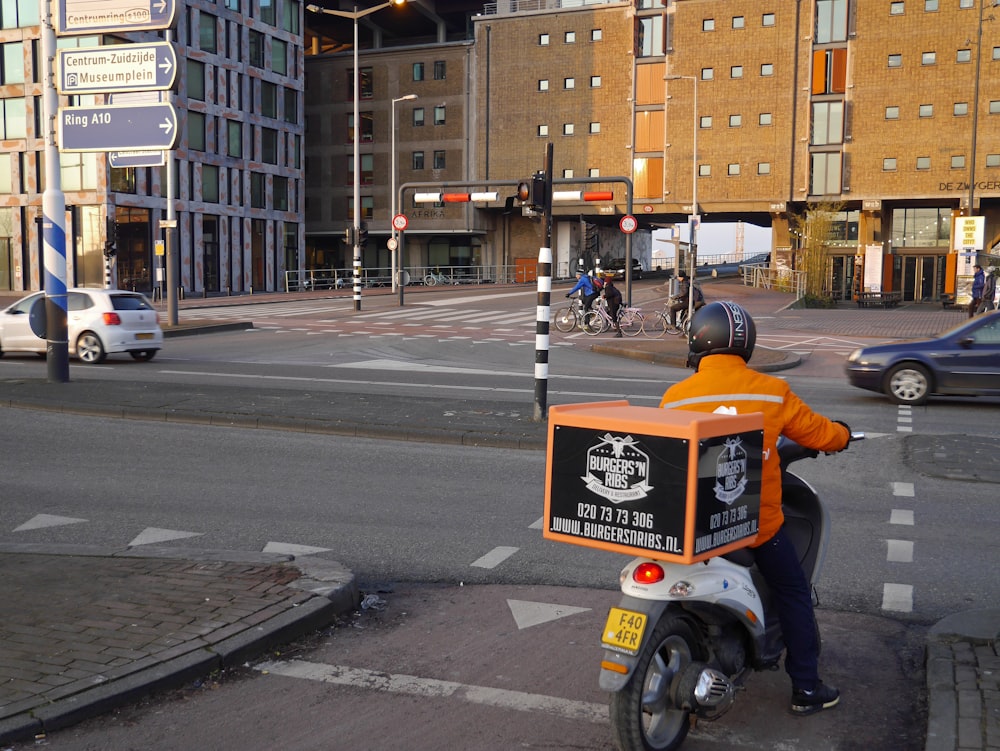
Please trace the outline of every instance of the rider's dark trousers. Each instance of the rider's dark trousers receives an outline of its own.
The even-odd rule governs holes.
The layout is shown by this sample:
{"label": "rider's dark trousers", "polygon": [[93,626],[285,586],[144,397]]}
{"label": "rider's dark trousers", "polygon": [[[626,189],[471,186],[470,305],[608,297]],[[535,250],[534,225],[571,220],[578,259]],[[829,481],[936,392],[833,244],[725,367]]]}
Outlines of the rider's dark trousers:
{"label": "rider's dark trousers", "polygon": [[818,670],[819,645],[811,594],[810,585],[803,571],[793,544],[787,537],[783,526],[773,537],[761,546],[752,548],[758,568],[770,587],[778,616],[786,649],[785,668],[792,681],[794,688],[812,690],[819,681]]}

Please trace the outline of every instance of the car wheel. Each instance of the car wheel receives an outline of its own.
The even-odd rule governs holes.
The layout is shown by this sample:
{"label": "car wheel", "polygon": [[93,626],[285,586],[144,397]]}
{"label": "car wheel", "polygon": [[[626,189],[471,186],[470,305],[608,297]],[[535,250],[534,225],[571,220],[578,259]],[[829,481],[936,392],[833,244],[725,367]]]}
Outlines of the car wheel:
{"label": "car wheel", "polygon": [[885,392],[893,401],[899,404],[918,405],[926,402],[932,390],[932,381],[930,373],[924,366],[914,363],[903,363],[892,368],[887,375],[885,383]]}
{"label": "car wheel", "polygon": [[102,362],[106,359],[106,353],[100,338],[95,333],[87,331],[82,333],[79,337],[76,344],[76,353],[80,361],[86,364],[98,364]]}
{"label": "car wheel", "polygon": [[132,358],[138,361],[151,361],[155,356],[158,350],[152,349],[154,350],[149,350],[129,351]]}

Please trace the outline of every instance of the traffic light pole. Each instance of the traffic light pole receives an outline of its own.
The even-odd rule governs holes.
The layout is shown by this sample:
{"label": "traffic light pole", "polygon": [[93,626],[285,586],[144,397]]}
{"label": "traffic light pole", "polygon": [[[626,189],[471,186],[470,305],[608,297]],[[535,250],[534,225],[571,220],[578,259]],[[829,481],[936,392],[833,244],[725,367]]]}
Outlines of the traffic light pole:
{"label": "traffic light pole", "polygon": [[[549,335],[552,280],[552,252],[551,247],[552,225],[552,178],[553,144],[549,142],[546,149],[543,196],[541,196],[545,228],[543,244],[539,251],[537,270],[537,279],[538,299],[536,309],[536,342],[534,376],[535,383],[533,419],[537,422],[545,420],[547,409],[547,388],[549,372]],[[538,200],[539,196],[533,196],[533,200]]]}

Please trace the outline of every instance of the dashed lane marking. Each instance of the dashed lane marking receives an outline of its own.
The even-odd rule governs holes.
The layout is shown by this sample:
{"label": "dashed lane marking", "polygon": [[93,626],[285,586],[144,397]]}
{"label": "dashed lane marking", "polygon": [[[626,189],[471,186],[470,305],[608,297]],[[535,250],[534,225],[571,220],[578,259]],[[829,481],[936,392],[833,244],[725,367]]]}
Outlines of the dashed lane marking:
{"label": "dashed lane marking", "polygon": [[345,666],[331,665],[295,660],[287,661],[265,662],[256,665],[255,669],[269,674],[377,691],[426,697],[455,699],[473,704],[551,715],[603,725],[608,723],[607,705],[572,700],[538,694],[466,684],[403,674],[390,674]]}
{"label": "dashed lane marking", "polygon": [[469,565],[476,567],[490,569],[495,568],[508,558],[518,551],[518,547],[498,546]]}
{"label": "dashed lane marking", "polygon": [[913,526],[915,522],[913,510],[897,509],[892,509],[889,524],[900,525]]}
{"label": "dashed lane marking", "polygon": [[912,585],[884,583],[883,593],[882,610],[901,612],[912,612],[913,608],[913,589]]}
{"label": "dashed lane marking", "polygon": [[888,539],[887,542],[888,546],[887,561],[898,563],[913,563],[913,556],[914,544],[912,541]]}
{"label": "dashed lane marking", "polygon": [[893,496],[904,497],[915,497],[914,483],[903,482],[892,482]]}

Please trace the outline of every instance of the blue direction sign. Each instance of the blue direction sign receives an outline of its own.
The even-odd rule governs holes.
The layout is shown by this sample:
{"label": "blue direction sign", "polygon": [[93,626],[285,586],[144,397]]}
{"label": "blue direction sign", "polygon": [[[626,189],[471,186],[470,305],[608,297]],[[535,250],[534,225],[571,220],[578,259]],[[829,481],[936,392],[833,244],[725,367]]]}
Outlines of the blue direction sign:
{"label": "blue direction sign", "polygon": [[59,107],[57,134],[60,151],[68,152],[172,150],[177,134],[177,114],[170,102],[126,105],[110,105],[79,107]]}
{"label": "blue direction sign", "polygon": [[166,161],[166,154],[162,151],[154,151],[115,151],[109,152],[108,157],[110,166],[114,168],[139,167],[160,167],[165,165]]}
{"label": "blue direction sign", "polygon": [[163,29],[173,26],[176,10],[175,0],[58,0],[57,33],[64,34],[92,34]]}
{"label": "blue direction sign", "polygon": [[176,76],[176,55],[170,42],[153,42],[141,44],[114,45],[92,48],[58,49],[58,68],[57,87],[60,94],[72,94],[164,90],[172,87]]}

